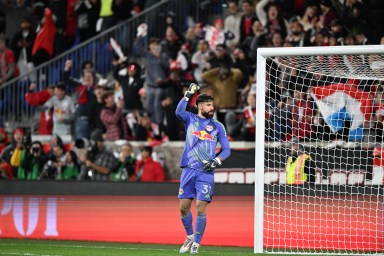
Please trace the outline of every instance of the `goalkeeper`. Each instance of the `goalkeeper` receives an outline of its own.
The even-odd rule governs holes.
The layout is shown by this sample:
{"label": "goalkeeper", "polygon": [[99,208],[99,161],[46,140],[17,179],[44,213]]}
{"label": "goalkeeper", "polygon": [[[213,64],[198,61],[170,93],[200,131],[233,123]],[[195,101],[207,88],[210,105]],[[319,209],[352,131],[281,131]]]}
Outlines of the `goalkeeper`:
{"label": "goalkeeper", "polygon": [[[230,154],[230,148],[226,132],[224,126],[219,122],[212,118],[214,114],[214,98],[206,94],[200,94],[196,100],[196,105],[198,109],[198,115],[185,110],[189,100],[195,92],[199,90],[199,85],[192,83],[178,105],[176,111],[177,117],[184,123],[186,134],[186,140],[180,164],[182,172],[178,197],[180,200],[181,219],[187,234],[187,238],[179,252],[184,253],[190,250],[190,254],[197,254],[204,232],[206,225],[206,211],[207,205],[211,202],[214,191],[214,169],[222,163]],[[193,231],[192,222],[192,215],[190,211],[193,198],[196,198],[196,213],[195,232]],[[220,142],[222,150],[216,157],[216,148],[217,142]]]}

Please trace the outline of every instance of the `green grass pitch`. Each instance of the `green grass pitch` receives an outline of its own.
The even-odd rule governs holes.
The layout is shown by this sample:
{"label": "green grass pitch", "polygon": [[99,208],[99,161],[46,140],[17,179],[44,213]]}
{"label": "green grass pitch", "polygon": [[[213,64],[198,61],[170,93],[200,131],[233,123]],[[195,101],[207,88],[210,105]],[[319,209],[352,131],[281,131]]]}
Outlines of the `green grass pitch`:
{"label": "green grass pitch", "polygon": [[[150,256],[165,255],[163,256],[180,255],[178,251],[181,246],[175,245],[139,244],[119,243],[93,242],[66,241],[48,240],[11,239],[10,239],[0,239],[0,255],[41,256],[121,256]],[[199,251],[199,255],[211,256],[232,255],[240,256],[253,255],[253,248],[229,247],[224,247],[202,246]]]}

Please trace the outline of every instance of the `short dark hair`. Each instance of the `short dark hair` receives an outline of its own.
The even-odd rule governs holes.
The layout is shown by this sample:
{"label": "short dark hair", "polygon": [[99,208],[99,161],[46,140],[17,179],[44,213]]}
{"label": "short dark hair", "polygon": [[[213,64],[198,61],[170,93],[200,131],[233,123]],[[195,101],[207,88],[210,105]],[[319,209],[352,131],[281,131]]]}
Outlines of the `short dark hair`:
{"label": "short dark hair", "polygon": [[57,88],[61,89],[61,90],[65,91],[66,87],[64,83],[63,82],[60,82],[56,83],[54,87]]}
{"label": "short dark hair", "polygon": [[141,151],[145,151],[149,153],[149,155],[151,155],[153,151],[153,150],[151,146],[143,146],[141,149]]}
{"label": "short dark hair", "polygon": [[210,95],[204,93],[199,95],[198,96],[196,99],[196,107],[199,103],[204,102],[209,102],[214,101],[214,97]]}
{"label": "short dark hair", "polygon": [[250,0],[245,0],[241,3],[245,4],[243,3],[247,3],[251,6],[253,6],[253,2]]}
{"label": "short dark hair", "polygon": [[112,91],[107,91],[103,93],[102,97],[102,101],[105,102],[105,100],[109,97],[114,95],[114,92]]}
{"label": "short dark hair", "polygon": [[148,45],[152,44],[153,43],[159,44],[160,42],[161,41],[157,38],[156,37],[152,37],[149,41]]}

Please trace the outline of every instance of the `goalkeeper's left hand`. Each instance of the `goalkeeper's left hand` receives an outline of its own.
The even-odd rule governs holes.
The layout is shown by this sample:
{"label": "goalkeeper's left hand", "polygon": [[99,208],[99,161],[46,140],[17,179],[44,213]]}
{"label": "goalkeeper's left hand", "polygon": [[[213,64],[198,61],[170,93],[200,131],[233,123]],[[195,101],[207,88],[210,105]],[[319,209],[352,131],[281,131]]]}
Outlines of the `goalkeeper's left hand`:
{"label": "goalkeeper's left hand", "polygon": [[206,171],[211,171],[222,164],[222,160],[218,157],[215,158],[210,160],[205,160],[201,161],[203,162],[203,170]]}
{"label": "goalkeeper's left hand", "polygon": [[187,97],[185,98],[190,99],[193,95],[196,92],[201,88],[195,83],[191,83],[187,91],[185,92],[184,97]]}

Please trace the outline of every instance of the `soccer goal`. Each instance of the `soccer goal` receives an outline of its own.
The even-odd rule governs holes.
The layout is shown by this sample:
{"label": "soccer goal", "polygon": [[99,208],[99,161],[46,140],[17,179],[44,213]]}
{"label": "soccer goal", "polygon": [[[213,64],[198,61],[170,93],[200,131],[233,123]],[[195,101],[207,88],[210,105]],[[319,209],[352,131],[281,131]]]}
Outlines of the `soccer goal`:
{"label": "soccer goal", "polygon": [[383,135],[384,113],[384,46],[335,46],[333,47],[277,48],[260,48],[257,55],[256,118],[255,193],[255,220],[254,253],[261,253],[345,255],[360,255],[367,254],[384,255],[384,213],[383,192],[384,146]]}

